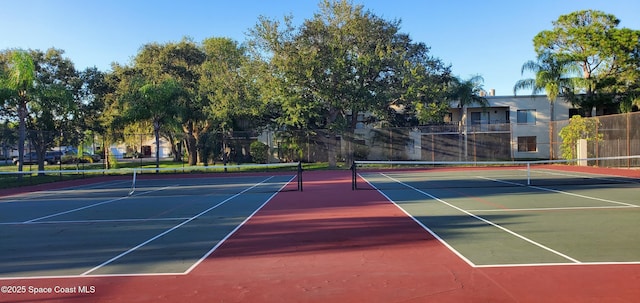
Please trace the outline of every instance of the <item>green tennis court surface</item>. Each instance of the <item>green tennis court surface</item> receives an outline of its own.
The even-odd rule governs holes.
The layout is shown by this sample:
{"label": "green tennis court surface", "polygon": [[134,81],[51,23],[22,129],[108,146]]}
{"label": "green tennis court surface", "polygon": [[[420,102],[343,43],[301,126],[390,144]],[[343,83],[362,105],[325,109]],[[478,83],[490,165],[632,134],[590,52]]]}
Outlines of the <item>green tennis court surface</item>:
{"label": "green tennis court surface", "polygon": [[[476,266],[498,266],[607,263],[640,263],[640,200],[638,196],[640,185],[637,178],[564,172],[556,170],[539,170],[523,172],[522,168],[459,168],[397,171],[389,168],[377,171],[362,170],[358,175],[396,204],[417,222],[436,236],[470,264]],[[366,188],[362,182],[357,188]]]}
{"label": "green tennis court surface", "polygon": [[0,198],[0,278],[52,276],[104,275],[175,274],[187,273],[278,192],[295,179],[295,175],[232,176],[207,178],[186,178],[138,179],[135,183],[135,191],[131,194],[131,180],[116,180],[69,188],[50,190]]}

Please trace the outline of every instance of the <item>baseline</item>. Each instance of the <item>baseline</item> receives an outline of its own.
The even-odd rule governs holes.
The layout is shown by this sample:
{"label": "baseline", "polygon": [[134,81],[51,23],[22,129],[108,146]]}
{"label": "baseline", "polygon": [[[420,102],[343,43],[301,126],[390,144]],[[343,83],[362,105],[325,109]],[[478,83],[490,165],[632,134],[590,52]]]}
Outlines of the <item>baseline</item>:
{"label": "baseline", "polygon": [[[475,219],[483,222],[507,233],[513,236],[533,245],[551,253],[569,261],[572,263],[581,264],[582,262],[578,260],[544,245],[519,234],[513,231],[482,217],[481,217],[461,208],[458,207],[432,194],[426,192],[410,185],[395,178],[389,176],[383,173],[379,174],[389,179],[413,190],[419,193],[437,201],[445,205],[469,216]],[[473,267],[477,266],[475,264],[471,263]],[[394,201],[393,203],[397,205]]]}

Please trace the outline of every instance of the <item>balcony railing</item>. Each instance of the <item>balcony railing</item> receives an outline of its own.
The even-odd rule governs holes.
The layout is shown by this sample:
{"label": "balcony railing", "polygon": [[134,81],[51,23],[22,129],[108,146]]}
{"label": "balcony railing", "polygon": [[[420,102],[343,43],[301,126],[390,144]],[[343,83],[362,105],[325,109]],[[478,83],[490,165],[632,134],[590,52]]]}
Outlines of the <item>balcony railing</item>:
{"label": "balcony railing", "polygon": [[[467,129],[467,132],[509,132],[511,127],[510,123],[485,123],[481,124],[470,124],[466,125]],[[429,125],[419,126],[418,129],[423,133],[458,133],[463,131],[458,123],[451,123],[447,124]]]}
{"label": "balcony railing", "polygon": [[493,124],[472,124],[467,126],[467,131],[470,132],[509,132],[510,130],[510,124],[508,123],[495,123]]}

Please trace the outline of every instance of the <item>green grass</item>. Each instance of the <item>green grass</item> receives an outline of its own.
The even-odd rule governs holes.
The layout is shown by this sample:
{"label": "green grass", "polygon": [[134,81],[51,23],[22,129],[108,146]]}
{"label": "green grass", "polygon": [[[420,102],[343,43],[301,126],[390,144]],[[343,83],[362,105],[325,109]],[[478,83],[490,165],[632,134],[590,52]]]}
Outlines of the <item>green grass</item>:
{"label": "green grass", "polygon": [[[328,163],[326,162],[317,162],[315,163],[303,163],[303,170],[307,171],[320,170],[326,170],[330,169]],[[339,170],[349,169],[350,168],[347,164],[343,162],[339,162],[334,169]]]}

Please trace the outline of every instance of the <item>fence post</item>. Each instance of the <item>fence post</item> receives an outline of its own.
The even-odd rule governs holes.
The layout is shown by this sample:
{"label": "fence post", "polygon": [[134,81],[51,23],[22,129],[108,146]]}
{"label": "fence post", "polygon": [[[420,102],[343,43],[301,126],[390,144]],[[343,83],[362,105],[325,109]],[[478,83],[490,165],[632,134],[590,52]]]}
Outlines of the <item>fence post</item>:
{"label": "fence post", "polygon": [[303,171],[302,166],[302,162],[299,161],[298,164],[298,190],[302,192],[303,190],[302,173]]}
{"label": "fence post", "polygon": [[357,162],[353,161],[351,166],[350,168],[352,172],[352,190],[357,190],[357,178],[356,167],[356,163]]}

